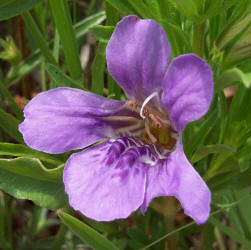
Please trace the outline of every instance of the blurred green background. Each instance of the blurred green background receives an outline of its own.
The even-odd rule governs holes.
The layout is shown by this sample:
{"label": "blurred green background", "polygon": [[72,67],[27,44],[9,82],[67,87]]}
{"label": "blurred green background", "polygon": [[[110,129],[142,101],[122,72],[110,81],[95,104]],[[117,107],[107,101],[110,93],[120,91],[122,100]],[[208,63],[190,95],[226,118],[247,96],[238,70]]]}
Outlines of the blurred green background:
{"label": "blurred green background", "polygon": [[[169,249],[208,249],[228,250],[251,249],[251,199],[250,195],[251,173],[250,163],[251,153],[251,0],[246,0],[62,0],[0,0],[0,194],[0,249],[7,249]],[[166,32],[172,48],[172,58],[181,54],[193,52],[204,58],[213,68],[215,86],[214,97],[210,110],[204,118],[189,125],[185,129],[183,141],[187,157],[207,183],[212,192],[212,215],[206,224],[198,226],[189,218],[185,216],[177,200],[171,197],[162,197],[154,200],[144,217],[137,211],[127,219],[108,223],[100,223],[93,221],[74,211],[69,207],[62,180],[62,171],[66,160],[70,154],[50,155],[31,149],[24,144],[22,136],[17,129],[19,123],[24,119],[22,110],[27,102],[39,92],[61,86],[65,86],[83,89],[111,98],[125,100],[125,95],[106,70],[105,49],[116,24],[122,17],[134,13],[141,18],[151,18],[160,23]]]}

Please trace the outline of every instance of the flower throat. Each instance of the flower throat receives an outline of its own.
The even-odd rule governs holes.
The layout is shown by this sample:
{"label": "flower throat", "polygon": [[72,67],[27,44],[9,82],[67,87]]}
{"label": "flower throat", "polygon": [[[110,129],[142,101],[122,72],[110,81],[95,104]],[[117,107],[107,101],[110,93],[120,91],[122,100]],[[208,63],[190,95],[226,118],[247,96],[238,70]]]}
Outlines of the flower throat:
{"label": "flower throat", "polygon": [[129,106],[134,110],[138,110],[140,106],[139,114],[144,121],[145,129],[142,135],[144,141],[145,141],[149,144],[156,144],[166,149],[171,150],[175,147],[178,138],[178,134],[172,127],[169,119],[165,113],[149,105],[148,104],[153,97],[158,97],[158,92],[154,92],[146,98],[141,106],[136,103],[136,102],[132,100],[128,102]]}

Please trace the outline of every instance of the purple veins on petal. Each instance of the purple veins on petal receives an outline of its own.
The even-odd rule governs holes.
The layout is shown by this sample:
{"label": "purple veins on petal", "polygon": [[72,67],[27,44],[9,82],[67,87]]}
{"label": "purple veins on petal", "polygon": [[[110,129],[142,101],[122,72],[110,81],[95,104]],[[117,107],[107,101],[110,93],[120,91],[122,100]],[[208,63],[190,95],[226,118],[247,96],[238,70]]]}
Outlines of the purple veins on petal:
{"label": "purple veins on petal", "polygon": [[[118,156],[118,144],[124,144],[128,143],[127,139],[122,138],[115,142],[105,142],[97,146],[88,149],[80,153],[74,154],[68,160],[65,168],[63,178],[66,192],[69,196],[69,200],[70,204],[74,209],[78,210],[88,217],[100,221],[108,221],[120,218],[126,218],[141,205],[144,199],[146,176],[146,167],[138,160],[137,153],[133,154],[123,147],[121,147],[121,154],[116,158],[112,156],[112,148],[115,150],[114,155]],[[98,151],[100,156],[95,158]],[[130,147],[135,147],[132,143]],[[112,157],[112,160],[108,159]]]}
{"label": "purple veins on petal", "polygon": [[27,145],[35,149],[50,153],[60,153],[86,147],[102,139],[108,140],[78,153],[72,154],[66,163],[63,175],[65,190],[69,197],[69,202],[72,207],[87,216],[98,221],[108,221],[128,217],[131,213],[139,208],[144,213],[152,199],[158,196],[175,196],[181,203],[186,214],[193,218],[199,224],[204,223],[209,216],[211,196],[210,191],[203,180],[187,160],[183,150],[182,141],[182,132],[187,124],[203,116],[209,108],[213,92],[213,78],[211,68],[204,60],[193,54],[188,54],[177,57],[168,65],[171,54],[170,46],[164,30],[155,20],[142,20],[135,16],[127,16],[118,23],[108,44],[106,52],[108,71],[123,89],[129,99],[125,102],[108,99],[85,91],[69,88],[58,88],[41,93],[29,102],[24,111],[25,119],[18,128],[22,134]]}

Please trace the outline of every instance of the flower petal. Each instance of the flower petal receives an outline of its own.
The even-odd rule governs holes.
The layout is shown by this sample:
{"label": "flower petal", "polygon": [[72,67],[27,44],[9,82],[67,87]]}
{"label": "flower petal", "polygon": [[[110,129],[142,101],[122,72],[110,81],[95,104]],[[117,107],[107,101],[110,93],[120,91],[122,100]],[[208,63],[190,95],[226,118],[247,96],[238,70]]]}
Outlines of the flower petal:
{"label": "flower petal", "polygon": [[140,161],[141,151],[136,147],[135,143],[125,138],[121,138],[113,142],[109,141],[89,148],[81,152],[72,155],[67,162],[64,170],[63,179],[65,186],[65,190],[69,197],[69,204],[76,210],[78,210],[86,216],[97,221],[109,221],[121,218],[126,218],[141,205],[144,199],[146,176],[146,167],[144,167],[144,163]]}
{"label": "flower petal", "polygon": [[211,195],[210,191],[205,183],[198,173],[194,169],[188,161],[184,153],[182,143],[178,142],[176,150],[169,155],[168,159],[164,162],[162,162],[162,167],[150,166],[152,167],[148,168],[146,189],[146,194],[144,202],[141,207],[142,214],[146,211],[148,205],[152,199],[158,196],[175,196],[181,203],[184,209],[184,212],[195,220],[197,224],[201,224],[205,222],[208,218],[210,213],[210,207]]}
{"label": "flower petal", "polygon": [[109,42],[106,50],[107,64],[109,72],[113,77],[125,91],[129,99],[134,99],[142,102],[146,97],[156,90],[160,89],[162,80],[167,69],[169,58],[170,60],[171,51],[169,43],[167,38],[165,32],[159,24],[153,20],[148,19],[143,21],[136,16],[128,16],[119,22]]}
{"label": "flower petal", "polygon": [[57,88],[39,94],[28,103],[24,109],[25,119],[20,125],[19,129],[22,134],[27,145],[35,149],[50,153],[59,153],[82,148],[112,135],[113,131],[113,126],[119,126],[114,122],[104,121],[109,117],[115,113],[120,111],[124,107],[125,103],[120,101],[111,100],[91,93],[76,89],[68,88]]}
{"label": "flower petal", "polygon": [[162,98],[163,108],[168,112],[170,112],[170,117],[172,122],[177,130],[180,131],[184,129],[187,123],[197,120],[205,114],[209,108],[211,102],[213,91],[213,78],[210,66],[203,60],[199,57],[193,54],[187,54],[178,57],[173,60],[165,76],[163,83],[163,93]]}

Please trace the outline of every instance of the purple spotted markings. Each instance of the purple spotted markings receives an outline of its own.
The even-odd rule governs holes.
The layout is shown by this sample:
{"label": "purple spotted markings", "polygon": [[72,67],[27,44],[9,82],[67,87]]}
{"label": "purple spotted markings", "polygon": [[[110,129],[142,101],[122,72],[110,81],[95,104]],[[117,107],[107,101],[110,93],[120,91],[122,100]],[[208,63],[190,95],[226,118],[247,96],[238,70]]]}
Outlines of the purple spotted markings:
{"label": "purple spotted markings", "polygon": [[[204,223],[208,218],[210,211],[211,194],[206,184],[189,162],[184,154],[182,142],[182,133],[187,124],[200,118],[208,111],[211,102],[213,91],[213,84],[212,73],[209,65],[199,57],[193,54],[185,54],[174,59],[168,65],[171,55],[171,49],[165,33],[161,26],[153,20],[142,20],[135,16],[127,16],[118,23],[107,46],[106,53],[108,71],[124,91],[129,100],[125,101],[112,100],[82,90],[69,88],[56,88],[39,94],[28,103],[24,110],[25,120],[20,124],[19,129],[22,134],[27,145],[34,149],[53,154],[61,153],[87,147],[82,152],[72,154],[67,161],[64,169],[63,180],[70,205],[88,217],[98,221],[109,221],[128,217],[131,213],[139,208],[144,215],[149,204],[157,196],[175,196],[184,208],[184,212],[199,224]],[[92,144],[105,139],[101,144]]]}

